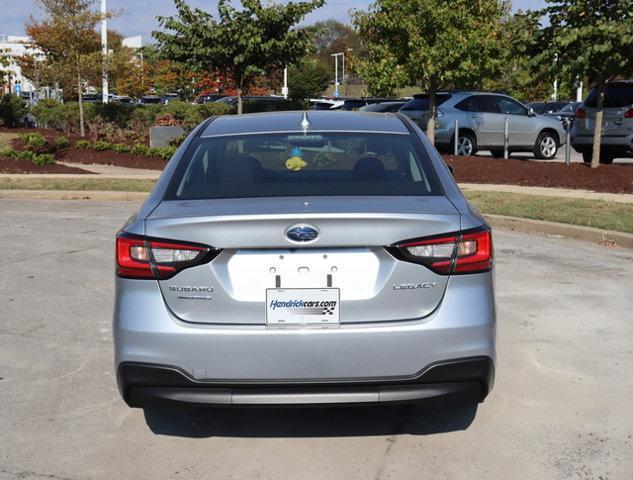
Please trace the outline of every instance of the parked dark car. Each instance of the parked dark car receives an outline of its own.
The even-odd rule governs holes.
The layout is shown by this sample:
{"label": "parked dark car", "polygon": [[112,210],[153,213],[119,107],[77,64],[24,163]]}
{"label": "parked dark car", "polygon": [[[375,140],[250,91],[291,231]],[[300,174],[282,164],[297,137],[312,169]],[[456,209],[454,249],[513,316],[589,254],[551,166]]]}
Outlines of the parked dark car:
{"label": "parked dark car", "polygon": [[564,101],[554,101],[550,102],[530,102],[525,105],[530,108],[538,115],[547,115],[560,110],[566,106],[570,102]]}
{"label": "parked dark car", "polygon": [[211,103],[215,102],[220,99],[223,98],[227,97],[227,95],[217,93],[215,94],[209,94],[201,95],[196,98],[195,103],[200,104]]}
{"label": "parked dark car", "polygon": [[348,111],[358,110],[363,107],[369,105],[385,102],[393,100],[394,99],[383,98],[379,98],[367,97],[365,98],[352,98],[344,99],[344,103],[341,107],[341,110]]}
{"label": "parked dark car", "polygon": [[[245,113],[253,110],[258,112],[267,111],[278,111],[284,109],[284,104],[288,102],[287,100],[282,97],[270,96],[243,96],[242,99],[245,111]],[[216,101],[219,103],[223,103],[227,105],[236,107],[238,102],[238,96],[227,96]]]}
{"label": "parked dark car", "polygon": [[405,101],[391,101],[387,102],[383,102],[370,104],[360,108],[359,111],[374,112],[383,113],[392,112],[396,112],[403,106],[408,102]]}
{"label": "parked dark car", "polygon": [[168,93],[161,96],[161,103],[163,104],[167,104],[175,100],[179,100],[179,95],[174,93]]}
{"label": "parked dark car", "polygon": [[141,104],[161,104],[163,99],[159,96],[155,95],[148,95],[140,97],[138,103]]}
{"label": "parked dark car", "polygon": [[555,118],[561,122],[566,129],[568,124],[570,129],[572,127],[575,119],[575,113],[577,109],[583,102],[569,102],[563,107],[558,111],[544,114],[550,117]]}

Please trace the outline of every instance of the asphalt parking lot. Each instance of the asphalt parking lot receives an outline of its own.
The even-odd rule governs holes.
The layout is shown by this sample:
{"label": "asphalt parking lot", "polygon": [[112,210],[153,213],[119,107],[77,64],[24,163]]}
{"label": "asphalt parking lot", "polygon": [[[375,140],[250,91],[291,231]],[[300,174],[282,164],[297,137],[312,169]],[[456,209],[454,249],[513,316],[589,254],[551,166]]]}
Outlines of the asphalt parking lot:
{"label": "asphalt parking lot", "polygon": [[425,410],[415,407],[334,409],[149,411],[131,410],[121,401],[116,390],[112,356],[111,316],[113,293],[113,235],[137,206],[132,203],[1,199],[0,253],[0,479],[54,480],[105,479],[424,479],[633,479],[633,251],[570,240],[495,231],[498,305],[498,370],[494,390],[485,403],[476,408]]}

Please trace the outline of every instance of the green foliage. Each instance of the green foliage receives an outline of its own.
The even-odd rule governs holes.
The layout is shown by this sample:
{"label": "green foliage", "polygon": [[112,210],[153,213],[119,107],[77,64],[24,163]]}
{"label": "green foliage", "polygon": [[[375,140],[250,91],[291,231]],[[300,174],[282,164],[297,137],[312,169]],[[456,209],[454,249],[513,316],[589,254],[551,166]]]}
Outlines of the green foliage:
{"label": "green foliage", "polygon": [[92,148],[97,151],[104,151],[109,150],[112,148],[112,144],[110,142],[104,141],[96,141],[92,144]]}
{"label": "green foliage", "polygon": [[136,144],[132,147],[131,152],[133,155],[144,156],[149,155],[150,149],[151,148],[146,145],[142,144]]}
{"label": "green foliage", "polygon": [[86,140],[79,140],[75,143],[75,147],[79,149],[87,149],[92,148],[92,144],[90,141]]}
{"label": "green foliage", "polygon": [[70,146],[70,142],[67,138],[62,136],[63,137],[58,137],[54,140],[53,144],[54,146],[57,150],[69,147]]}
{"label": "green foliage", "polygon": [[150,127],[154,124],[156,119],[163,113],[164,109],[162,105],[151,104],[147,105],[141,105],[133,110],[130,116],[128,127],[129,128],[139,135],[147,135]]}
{"label": "green foliage", "polygon": [[288,69],[288,75],[289,97],[294,100],[304,100],[318,96],[328,87],[330,78],[328,71],[314,61],[305,60],[297,64],[291,65]]}
{"label": "green foliage", "polygon": [[[358,72],[368,84],[370,94],[390,95],[398,88],[417,84],[431,94],[443,88],[479,88],[483,79],[497,74],[501,62],[499,58],[502,47],[499,33],[503,5],[497,0],[456,0],[448,2],[444,0],[377,0],[368,10],[355,13],[354,22],[364,40],[365,51],[363,56],[356,57],[353,63]],[[434,105],[431,105],[431,118],[434,118]],[[430,118],[428,126],[432,129],[433,122]]]}
{"label": "green foliage", "polygon": [[[617,77],[629,78],[633,73],[633,0],[547,0],[548,6],[534,15],[550,22],[540,34],[541,51],[534,59],[535,64],[546,70],[557,73],[568,80],[587,77],[598,89],[597,109],[594,133],[593,155],[591,164],[594,168],[599,166],[603,114],[602,110],[605,89],[608,81]],[[553,63],[552,54],[558,54],[558,61]]]}
{"label": "green foliage", "polygon": [[334,155],[330,152],[326,151],[322,151],[315,156],[313,160],[314,165],[318,168],[325,169],[331,167],[335,162]]}
{"label": "green foliage", "polygon": [[[66,134],[79,132],[79,105],[75,102],[61,103],[52,99],[42,99],[31,109],[33,114],[39,127],[52,128],[62,131]],[[85,109],[89,111],[89,106]]]}
{"label": "green foliage", "polygon": [[188,135],[184,134],[172,138],[167,142],[169,147],[178,147],[183,143],[187,136]]}
{"label": "green foliage", "polygon": [[41,148],[46,146],[47,142],[46,138],[38,132],[20,134],[20,139],[23,141],[27,148]]}
{"label": "green foliage", "polygon": [[45,153],[43,154],[35,154],[32,159],[32,162],[36,165],[41,166],[54,164],[55,162],[55,158],[53,154],[49,154]]}
{"label": "green foliage", "polygon": [[0,97],[0,123],[6,127],[13,128],[19,126],[22,122],[23,118],[29,113],[29,105],[18,96],[10,94],[6,94]]}
{"label": "green foliage", "polygon": [[168,146],[164,147],[158,147],[150,148],[147,155],[161,158],[165,160],[170,160],[174,154],[177,148],[172,146]]}
{"label": "green foliage", "polygon": [[137,106],[115,102],[111,102],[106,104],[100,103],[91,103],[86,112],[86,120],[90,121],[99,116],[104,122],[116,124],[119,128],[125,128],[130,122],[134,110],[144,108],[143,104]]}
{"label": "green foliage", "polygon": [[53,154],[44,153],[42,154],[38,154],[32,151],[28,150],[21,151],[9,150],[5,150],[0,153],[0,158],[5,158],[30,161],[39,166],[54,164],[55,162],[55,158]]}
{"label": "green foliage", "polygon": [[[195,70],[205,72],[220,71],[231,79],[241,99],[241,92],[246,91],[257,77],[265,76],[276,69],[280,69],[302,58],[310,46],[312,32],[306,29],[294,28],[306,15],[324,4],[324,0],[310,0],[298,3],[272,4],[262,5],[262,0],[241,0],[242,8],[236,8],[227,0],[218,0],[218,19],[208,12],[198,9],[191,9],[184,0],[174,0],[177,16],[157,18],[164,31],[153,32],[162,53],[168,59],[185,64]],[[238,101],[238,113],[242,113],[242,104]]]}
{"label": "green foliage", "polygon": [[130,152],[130,148],[125,144],[121,143],[116,144],[112,145],[112,149],[115,153],[120,154],[126,153]]}

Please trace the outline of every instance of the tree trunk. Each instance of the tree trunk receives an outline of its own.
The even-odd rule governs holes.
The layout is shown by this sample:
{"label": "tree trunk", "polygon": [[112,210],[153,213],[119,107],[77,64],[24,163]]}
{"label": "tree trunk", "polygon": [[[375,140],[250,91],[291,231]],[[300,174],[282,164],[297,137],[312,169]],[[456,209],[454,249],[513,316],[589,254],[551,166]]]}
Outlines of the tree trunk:
{"label": "tree trunk", "polygon": [[243,113],[243,105],[242,94],[242,90],[243,89],[239,88],[237,90],[237,95],[238,99],[237,104],[237,114],[240,115]]}
{"label": "tree trunk", "polygon": [[435,137],[435,128],[436,106],[436,90],[433,88],[429,90],[429,117],[427,123],[426,134],[428,138],[432,145],[434,145]]}
{"label": "tree trunk", "polygon": [[602,135],[603,111],[604,99],[604,94],[606,89],[606,85],[604,82],[600,82],[598,86],[599,91],[596,108],[594,131],[593,149],[592,153],[591,168],[597,168],[600,164],[601,137]]}
{"label": "tree trunk", "polygon": [[82,94],[81,77],[78,73],[77,79],[78,83],[77,85],[78,89],[78,98],[79,112],[80,134],[81,138],[85,136],[84,120],[84,116],[83,103]]}

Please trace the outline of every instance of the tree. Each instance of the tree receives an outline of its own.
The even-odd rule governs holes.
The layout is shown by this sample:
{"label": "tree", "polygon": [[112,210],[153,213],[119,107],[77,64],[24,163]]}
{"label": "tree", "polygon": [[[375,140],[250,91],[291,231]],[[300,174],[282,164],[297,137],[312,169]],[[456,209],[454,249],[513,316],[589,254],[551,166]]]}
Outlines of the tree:
{"label": "tree", "polygon": [[401,86],[418,84],[429,93],[429,112],[426,130],[430,141],[434,142],[436,106],[436,94],[442,88],[478,87],[484,79],[498,72],[500,65],[500,23],[504,4],[498,0],[377,0],[368,11],[355,12],[354,23],[360,33],[366,53],[366,58],[357,58],[355,64],[357,69],[368,83],[369,90],[374,93],[383,93]]}
{"label": "tree", "polygon": [[314,43],[315,57],[319,63],[327,72],[333,76],[334,64],[331,54],[343,52],[347,54],[350,49],[355,52],[359,52],[360,48],[360,38],[358,34],[351,26],[334,19],[317,22],[311,27],[314,33]]}
{"label": "tree", "polygon": [[530,13],[519,11],[512,15],[510,2],[506,2],[504,6],[504,12],[502,16],[500,36],[500,42],[504,47],[500,52],[502,62],[499,74],[484,81],[483,86],[485,90],[499,91],[524,101],[539,100],[547,100],[551,92],[550,72],[545,72],[533,64],[532,57],[538,53],[541,28],[538,20]]}
{"label": "tree", "polygon": [[32,39],[35,46],[44,53],[45,57],[42,67],[45,72],[52,77],[68,82],[73,78],[77,94],[80,116],[80,135],[85,136],[84,121],[84,112],[82,98],[84,84],[95,72],[100,72],[102,63],[99,38],[95,30],[95,26],[102,18],[100,13],[93,11],[95,0],[38,0],[46,16],[44,20],[38,21],[31,17],[25,25],[26,32]]}
{"label": "tree", "polygon": [[[555,68],[569,78],[586,78],[598,88],[597,111],[595,121],[591,168],[599,167],[602,131],[604,95],[608,82],[618,76],[627,77],[633,75],[633,0],[547,0],[548,6],[537,13],[541,18],[548,19],[549,23],[543,30],[544,41],[542,50],[535,59],[536,63],[551,69]],[[558,61],[555,66],[551,59],[554,54],[558,54]]]}
{"label": "tree", "polygon": [[318,96],[329,86],[330,74],[315,60],[304,59],[304,60],[296,64],[289,66],[288,73],[288,77],[289,97],[294,100],[304,100]]}
{"label": "tree", "polygon": [[163,55],[171,60],[185,64],[195,70],[206,73],[219,72],[227,76],[237,90],[238,100],[238,114],[242,114],[242,96],[258,77],[266,75],[267,71],[282,68],[286,65],[294,63],[303,56],[310,46],[311,34],[305,29],[292,28],[309,13],[324,4],[324,0],[313,0],[263,6],[261,0],[241,0],[243,9],[235,9],[228,0],[219,0],[218,5],[219,18],[199,9],[191,9],[184,0],[174,0],[177,12],[177,16],[157,18],[164,31],[153,32]]}

